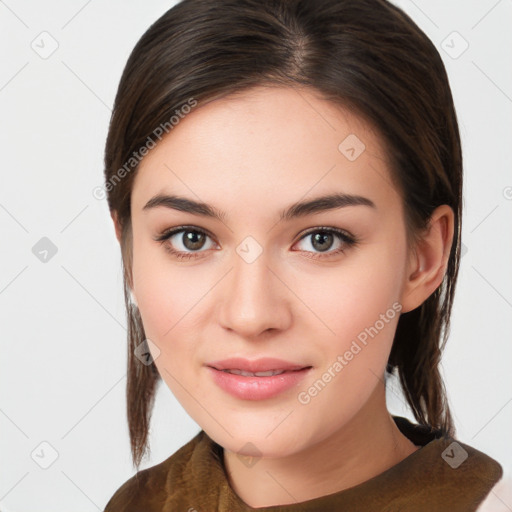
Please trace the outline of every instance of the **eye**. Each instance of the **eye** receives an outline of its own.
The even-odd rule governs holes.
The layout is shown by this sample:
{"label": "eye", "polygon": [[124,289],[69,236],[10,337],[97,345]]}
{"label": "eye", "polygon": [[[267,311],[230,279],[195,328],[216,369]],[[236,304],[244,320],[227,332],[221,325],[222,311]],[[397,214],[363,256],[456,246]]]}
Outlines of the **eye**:
{"label": "eye", "polygon": [[[321,252],[309,257],[314,259],[333,256],[345,252],[347,249],[356,245],[357,241],[356,237],[340,229],[334,228],[321,227],[310,230],[298,241],[301,242],[308,239],[312,240],[309,244],[313,249]],[[338,241],[338,247],[335,251],[328,252],[336,240]],[[328,256],[323,256],[322,253],[327,253]],[[308,252],[312,252],[307,249],[302,249]]]}
{"label": "eye", "polygon": [[[166,230],[157,236],[155,240],[163,245],[166,251],[178,259],[182,260],[200,257],[198,253],[207,252],[199,250],[203,248],[207,239],[212,239],[209,233],[201,229],[188,226],[182,226]],[[314,235],[311,239],[310,245],[313,249],[313,251],[303,248],[302,251],[309,252],[320,251],[309,257],[313,259],[333,256],[345,252],[347,249],[356,245],[358,241],[354,236],[344,231],[337,228],[318,227],[310,230],[300,238],[299,243]],[[338,242],[338,248],[333,251],[329,251],[336,239]],[[325,257],[322,253],[326,253]]]}
{"label": "eye", "polygon": [[189,259],[198,257],[197,252],[207,252],[199,250],[204,247],[207,238],[211,238],[209,234],[201,229],[185,226],[181,226],[163,232],[154,239],[162,244],[163,244],[165,249],[174,256],[179,259]]}

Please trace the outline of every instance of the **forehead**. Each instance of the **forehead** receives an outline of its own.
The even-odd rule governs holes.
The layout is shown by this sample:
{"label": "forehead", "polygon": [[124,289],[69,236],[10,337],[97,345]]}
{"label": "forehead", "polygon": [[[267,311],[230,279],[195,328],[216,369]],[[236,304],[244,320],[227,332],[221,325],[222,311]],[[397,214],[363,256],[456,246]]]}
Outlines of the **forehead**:
{"label": "forehead", "polygon": [[260,208],[262,199],[281,205],[310,194],[326,193],[334,190],[354,194],[365,194],[396,195],[390,179],[385,147],[377,131],[363,119],[345,108],[324,99],[317,92],[303,88],[274,87],[258,87],[242,93],[221,98],[192,109],[144,158],[139,166],[132,191],[132,205],[139,209],[154,194],[167,191],[204,199],[223,197],[225,202],[230,198],[241,198]]}

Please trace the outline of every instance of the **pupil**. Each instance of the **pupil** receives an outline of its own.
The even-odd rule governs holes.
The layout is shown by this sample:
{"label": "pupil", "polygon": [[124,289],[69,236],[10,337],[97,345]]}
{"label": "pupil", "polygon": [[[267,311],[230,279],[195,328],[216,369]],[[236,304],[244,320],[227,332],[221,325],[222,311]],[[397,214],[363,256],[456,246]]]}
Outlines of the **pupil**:
{"label": "pupil", "polygon": [[193,231],[188,232],[184,233],[184,244],[186,248],[191,250],[196,249],[200,249],[204,242],[204,238],[203,234]]}
{"label": "pupil", "polygon": [[[324,243],[327,238],[331,243],[332,241],[332,236],[334,235],[327,233],[317,233],[313,238],[313,246],[317,249],[322,251],[328,249],[328,248]],[[319,247],[316,246],[317,242],[321,242]],[[330,244],[326,244],[329,246],[330,246]]]}

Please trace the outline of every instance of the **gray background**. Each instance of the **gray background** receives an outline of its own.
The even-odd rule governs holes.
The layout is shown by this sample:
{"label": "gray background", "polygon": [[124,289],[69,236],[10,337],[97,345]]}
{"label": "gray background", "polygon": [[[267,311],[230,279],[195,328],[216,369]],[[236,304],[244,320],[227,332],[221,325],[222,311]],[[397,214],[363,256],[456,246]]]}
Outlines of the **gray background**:
{"label": "gray background", "polygon": [[[102,185],[103,151],[113,100],[125,61],[141,34],[175,2],[54,0],[45,2],[10,0],[0,1],[1,66],[0,70],[1,150],[0,225],[1,229],[0,302],[1,349],[0,370],[0,505],[2,511],[101,511],[114,491],[132,475],[125,413],[126,337],[120,253],[106,203],[93,197],[93,188]],[[464,256],[462,260],[451,335],[441,366],[457,428],[457,438],[501,461],[512,488],[512,379],[511,375],[512,279],[512,189],[511,156],[512,66],[511,0],[448,1],[396,1],[422,28],[438,48],[447,67],[459,117],[465,161],[465,195],[463,229]],[[199,430],[164,385],[159,388],[151,432],[151,457],[145,460],[144,468],[159,463],[193,437]],[[389,383],[389,411],[412,418],[395,383]],[[495,497],[495,511],[512,511],[512,494],[502,487]]]}

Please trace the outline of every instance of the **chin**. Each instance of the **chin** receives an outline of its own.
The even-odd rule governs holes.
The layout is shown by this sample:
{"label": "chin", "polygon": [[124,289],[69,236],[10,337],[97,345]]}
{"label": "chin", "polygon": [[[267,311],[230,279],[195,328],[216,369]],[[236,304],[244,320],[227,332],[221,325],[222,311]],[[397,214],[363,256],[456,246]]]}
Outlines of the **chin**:
{"label": "chin", "polygon": [[207,427],[203,429],[215,442],[224,448],[241,456],[277,458],[288,456],[296,452],[304,441],[304,429],[294,425],[293,430],[282,428],[282,425],[276,428],[276,424],[255,426],[245,425],[237,426],[236,422],[230,423],[229,434],[216,424],[211,429]]}

